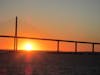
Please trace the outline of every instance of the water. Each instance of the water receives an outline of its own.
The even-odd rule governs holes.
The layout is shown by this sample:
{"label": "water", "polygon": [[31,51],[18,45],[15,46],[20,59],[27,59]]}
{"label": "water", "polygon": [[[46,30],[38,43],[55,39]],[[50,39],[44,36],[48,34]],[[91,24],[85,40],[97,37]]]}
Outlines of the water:
{"label": "water", "polygon": [[100,54],[91,55],[90,53],[90,55],[86,54],[81,55],[79,54],[69,54],[59,53],[61,54],[56,53],[52,53],[38,52],[11,52],[9,53],[0,53],[0,75],[100,75]]}

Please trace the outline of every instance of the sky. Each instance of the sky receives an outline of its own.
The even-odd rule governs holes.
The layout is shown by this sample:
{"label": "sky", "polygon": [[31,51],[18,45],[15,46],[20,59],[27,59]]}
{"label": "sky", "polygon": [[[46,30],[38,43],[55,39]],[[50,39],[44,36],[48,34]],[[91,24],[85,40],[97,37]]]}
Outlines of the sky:
{"label": "sky", "polygon": [[69,40],[89,41],[92,42],[100,42],[100,34],[99,36],[100,30],[100,0],[0,0],[0,35],[14,35],[14,29],[15,21],[15,17],[18,16],[18,35],[21,36],[35,37],[44,38],[60,39]]}

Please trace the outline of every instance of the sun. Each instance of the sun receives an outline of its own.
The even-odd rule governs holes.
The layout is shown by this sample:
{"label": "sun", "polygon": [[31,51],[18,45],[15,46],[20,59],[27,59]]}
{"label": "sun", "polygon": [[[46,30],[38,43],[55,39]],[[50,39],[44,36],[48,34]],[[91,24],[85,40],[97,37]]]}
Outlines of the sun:
{"label": "sun", "polygon": [[29,44],[25,44],[25,50],[28,51],[32,51],[33,47],[32,44],[28,43]]}
{"label": "sun", "polygon": [[20,39],[19,42],[18,46],[18,50],[31,51],[36,51],[41,50],[40,44],[39,44],[37,40],[25,40],[27,39],[24,40]]}

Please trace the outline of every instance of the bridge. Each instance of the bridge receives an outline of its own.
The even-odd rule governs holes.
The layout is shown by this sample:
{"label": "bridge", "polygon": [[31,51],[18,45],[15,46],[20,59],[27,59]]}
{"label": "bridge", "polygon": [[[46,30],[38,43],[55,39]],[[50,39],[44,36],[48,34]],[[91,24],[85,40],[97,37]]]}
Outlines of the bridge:
{"label": "bridge", "polygon": [[[18,36],[17,33],[17,16],[16,18],[15,31],[15,35],[13,36],[4,35],[0,35],[0,38],[4,38],[13,39],[14,41],[13,46],[13,50],[7,49],[4,50],[0,49],[0,75],[100,75],[100,52],[96,52],[95,47],[96,45],[100,45],[100,43],[94,42],[75,41],[67,40],[52,39],[42,38],[26,37]],[[44,51],[34,51],[28,52],[19,50],[18,47],[18,39],[27,39],[36,40],[51,41],[56,43],[56,50],[52,52],[51,50],[50,52]],[[60,50],[61,44],[64,42],[73,43],[74,45],[74,52],[62,52],[61,48]],[[78,48],[79,45],[77,44],[87,44],[91,46],[91,51],[87,52],[80,52]]]}
{"label": "bridge", "polygon": [[[16,35],[12,36],[4,35],[0,35],[0,38],[5,38],[14,39],[14,46],[13,44],[14,48],[13,50],[16,51],[18,50],[18,39],[26,39],[37,40],[41,40],[46,41],[44,40],[49,41],[51,41],[56,43],[56,51],[54,52],[62,52],[62,50],[60,50],[61,43],[60,45],[60,43],[64,42],[68,43],[67,42],[75,44],[74,45],[74,51],[75,53],[79,52],[78,49],[79,45],[77,44],[86,44],[91,45],[91,49],[90,47],[91,51],[85,51],[88,52],[92,53],[96,52],[95,47],[96,45],[100,45],[100,43],[94,42],[89,42],[79,41],[65,40],[55,39],[41,38],[27,37],[18,36],[18,18],[16,15],[15,24],[15,30],[14,34]],[[2,49],[1,48],[1,50],[2,50]],[[6,48],[6,50],[7,50],[7,49]],[[9,49],[8,48],[8,50],[9,50]]]}
{"label": "bridge", "polygon": [[[14,36],[7,36],[4,35],[0,36],[2,38],[7,38],[20,39],[25,39],[38,40],[42,40],[46,41],[44,40],[51,41],[58,43],[56,45],[56,50],[57,48],[56,52],[60,52],[61,51],[60,48],[60,43],[63,42],[70,42],[76,44],[74,45],[75,47],[75,52],[74,50],[75,53],[79,51],[77,51],[78,49],[78,45],[76,45],[80,43],[85,44],[90,44],[91,46],[91,50],[92,48],[91,52],[94,53],[95,51],[95,45],[100,45],[100,43],[93,42],[89,42],[77,41],[66,40],[52,39],[40,38],[26,37],[22,37],[16,36],[18,37]],[[18,51],[17,50],[18,43],[17,41],[14,41],[14,43],[17,43],[15,46],[14,44],[14,51]]]}

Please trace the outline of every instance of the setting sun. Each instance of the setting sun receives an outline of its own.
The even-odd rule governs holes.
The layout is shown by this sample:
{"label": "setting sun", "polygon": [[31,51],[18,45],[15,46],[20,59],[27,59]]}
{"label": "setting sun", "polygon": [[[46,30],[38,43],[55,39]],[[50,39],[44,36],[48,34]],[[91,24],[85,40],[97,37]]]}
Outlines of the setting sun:
{"label": "setting sun", "polygon": [[32,46],[32,44],[26,44],[25,46],[25,50],[30,51],[33,49]]}
{"label": "setting sun", "polygon": [[25,40],[19,39],[18,49],[20,50],[31,51],[36,51],[41,49],[40,44],[39,45],[38,41],[34,40],[24,39]]}

